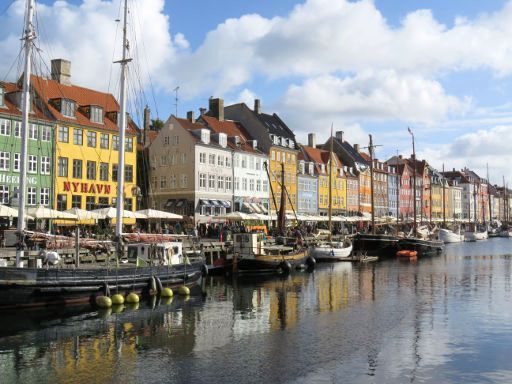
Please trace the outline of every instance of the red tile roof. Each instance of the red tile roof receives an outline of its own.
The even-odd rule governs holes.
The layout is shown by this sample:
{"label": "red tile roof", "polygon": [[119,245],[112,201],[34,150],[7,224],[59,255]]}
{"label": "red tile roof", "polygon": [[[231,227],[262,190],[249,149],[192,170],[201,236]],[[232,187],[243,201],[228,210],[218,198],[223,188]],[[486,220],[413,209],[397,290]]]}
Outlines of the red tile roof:
{"label": "red tile roof", "polygon": [[[104,124],[99,124],[92,121],[78,109],[79,107],[92,106],[90,105],[102,107],[104,114],[108,112],[119,112],[120,108],[119,104],[112,94],[98,91],[74,85],[64,85],[54,80],[36,76],[31,76],[31,84],[40,98],[42,99],[55,119],[61,122],[95,128],[113,131],[119,131],[118,125],[108,118],[104,116]],[[75,118],[64,116],[54,106],[50,101],[53,99],[68,99],[74,101],[77,107]],[[129,119],[127,132],[134,134],[136,133],[136,125]]]}
{"label": "red tile roof", "polygon": [[243,150],[243,151],[256,153],[261,152],[254,149],[252,145],[247,141],[252,140],[246,131],[240,123],[230,120],[226,120],[220,121],[212,116],[203,115],[199,118],[206,123],[207,127],[211,129],[214,133],[225,133],[229,137],[239,136],[241,140],[241,144],[239,148],[232,142],[228,141],[228,145],[230,148]]}
{"label": "red tile roof", "polygon": [[[22,110],[9,100],[9,94],[17,92],[21,92],[21,88],[15,83],[0,82],[0,86],[4,88],[5,92],[4,101],[4,106],[0,108],[0,113],[19,116],[21,120]],[[29,116],[30,119],[36,119],[45,120],[52,124],[54,122],[47,116],[46,116],[40,108],[38,108],[36,103],[34,103],[32,98],[32,111]]]}
{"label": "red tile roof", "polygon": [[[316,148],[308,146],[302,146],[303,151],[307,156],[309,161],[313,161],[317,170],[317,174],[322,174],[320,167],[317,165],[322,164],[326,165],[326,170],[329,160],[329,156],[330,152],[329,151]],[[342,163],[338,156],[333,152],[333,158],[337,163],[340,168],[342,165]],[[326,173],[325,171],[322,173]]]}

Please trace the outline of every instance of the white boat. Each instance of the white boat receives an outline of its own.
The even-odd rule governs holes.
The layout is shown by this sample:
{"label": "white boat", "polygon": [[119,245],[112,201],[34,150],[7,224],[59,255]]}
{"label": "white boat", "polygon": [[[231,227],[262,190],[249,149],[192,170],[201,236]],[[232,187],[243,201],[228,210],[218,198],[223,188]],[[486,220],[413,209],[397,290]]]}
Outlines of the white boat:
{"label": "white boat", "polygon": [[350,257],[353,247],[351,243],[335,242],[331,242],[329,243],[321,244],[317,246],[311,248],[310,254],[315,260],[320,261],[320,260],[327,261],[332,261],[341,260]]}
{"label": "white boat", "polygon": [[465,236],[463,234],[457,233],[451,230],[440,228],[439,231],[438,236],[439,240],[444,242],[445,243],[456,243],[464,241]]}
{"label": "white boat", "polygon": [[505,229],[507,230],[503,230],[499,232],[499,237],[512,237],[512,229]]}
{"label": "white boat", "polygon": [[465,239],[465,241],[475,241],[484,240],[488,239],[488,234],[487,230],[486,230],[482,232],[466,231],[464,235]]}

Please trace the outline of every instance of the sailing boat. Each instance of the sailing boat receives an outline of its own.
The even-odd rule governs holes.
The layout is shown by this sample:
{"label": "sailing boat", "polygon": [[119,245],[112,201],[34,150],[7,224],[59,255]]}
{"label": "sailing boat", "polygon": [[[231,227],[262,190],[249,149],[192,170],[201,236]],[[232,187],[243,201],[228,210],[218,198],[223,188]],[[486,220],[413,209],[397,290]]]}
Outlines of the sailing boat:
{"label": "sailing boat", "polygon": [[[474,214],[475,219],[473,225],[469,222],[469,229],[464,233],[465,241],[477,241],[484,240],[488,239],[488,233],[486,228],[483,232],[478,230],[477,217],[477,189],[475,184],[474,188],[473,195],[475,211]],[[469,220],[471,220],[471,203],[469,203]]]}
{"label": "sailing boat", "polygon": [[[413,237],[405,237],[400,239],[398,243],[399,251],[416,251],[418,256],[436,255],[442,253],[444,246],[444,242],[433,240],[426,240],[418,238],[417,231],[416,202],[414,199],[413,213],[414,211]],[[414,164],[413,165],[413,196],[416,197],[416,173],[417,167],[416,162],[415,149],[414,134],[409,127],[408,130],[412,137],[413,157]]]}
{"label": "sailing boat", "polygon": [[[128,254],[125,258],[122,233],[123,187],[118,188],[116,238],[119,244],[117,266],[108,266],[80,267],[78,256],[74,268],[23,268],[24,250],[21,245],[17,251],[15,267],[0,267],[0,309],[19,308],[87,302],[95,303],[97,296],[109,296],[111,290],[120,294],[137,293],[145,295],[161,292],[165,288],[171,288],[196,285],[206,269],[202,260],[189,261],[183,254],[180,241],[176,240],[172,242],[167,239],[160,239],[158,244],[139,244],[128,247]],[[32,42],[35,37],[33,26],[34,0],[27,0],[24,35],[25,58],[22,99],[22,120],[21,135],[22,139],[18,224],[18,235],[22,245],[25,237],[25,201],[27,174],[28,119],[30,106],[30,77],[32,49]],[[126,35],[127,15],[127,0],[124,2],[123,54],[121,76],[121,91],[120,134],[118,186],[124,185],[124,137],[126,126],[126,79],[127,51],[128,47]]]}
{"label": "sailing boat", "polygon": [[332,241],[332,188],[333,182],[332,178],[333,158],[333,147],[332,126],[331,128],[330,147],[328,164],[329,178],[329,194],[328,217],[328,241],[312,247],[310,248],[311,254],[317,261],[338,261],[349,258],[352,252],[353,247],[351,242],[347,239],[345,242],[337,241]]}

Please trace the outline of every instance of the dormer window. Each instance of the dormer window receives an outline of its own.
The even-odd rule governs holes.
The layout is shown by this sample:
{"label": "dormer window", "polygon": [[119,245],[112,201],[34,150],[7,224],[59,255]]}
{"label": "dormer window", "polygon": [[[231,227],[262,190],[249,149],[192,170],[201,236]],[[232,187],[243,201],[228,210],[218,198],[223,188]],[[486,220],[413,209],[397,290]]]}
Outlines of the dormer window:
{"label": "dormer window", "polygon": [[312,175],[314,174],[314,163],[310,162],[308,167],[309,169],[309,174]]}
{"label": "dormer window", "polygon": [[300,161],[299,166],[299,170],[301,174],[304,174],[305,172],[305,165],[304,161]]}
{"label": "dormer window", "polygon": [[293,149],[294,147],[294,141],[290,139],[289,138],[288,147]]}
{"label": "dormer window", "polygon": [[224,148],[226,148],[227,144],[227,135],[224,133],[220,133],[219,136],[219,145]]}
{"label": "dormer window", "polygon": [[75,102],[66,99],[62,99],[61,104],[61,114],[67,117],[75,117],[75,106],[76,106]]}
{"label": "dormer window", "polygon": [[90,118],[91,122],[97,123],[99,124],[103,124],[103,110],[101,107],[95,106],[91,106],[90,109]]}
{"label": "dormer window", "polygon": [[321,164],[320,167],[321,165],[321,172],[324,173],[325,171],[325,164]]}
{"label": "dormer window", "polygon": [[4,107],[5,105],[5,91],[3,87],[0,87],[0,107]]}
{"label": "dormer window", "polygon": [[274,135],[273,137],[273,141],[274,145],[278,145],[279,143],[279,137]]}
{"label": "dormer window", "polygon": [[205,144],[209,144],[210,142],[210,131],[206,129],[201,129],[201,141]]}

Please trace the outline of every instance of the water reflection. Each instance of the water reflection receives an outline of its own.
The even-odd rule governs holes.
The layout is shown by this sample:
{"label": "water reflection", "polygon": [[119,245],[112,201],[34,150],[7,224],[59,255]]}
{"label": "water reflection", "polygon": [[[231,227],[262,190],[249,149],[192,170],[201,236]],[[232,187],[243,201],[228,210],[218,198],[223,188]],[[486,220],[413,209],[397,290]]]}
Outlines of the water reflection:
{"label": "water reflection", "polygon": [[123,306],[100,312],[84,308],[66,308],[1,315],[0,324],[0,361],[3,382],[23,383],[52,381],[57,383],[122,382],[256,382],[270,382],[377,382],[381,383],[410,382],[509,382],[512,377],[512,364],[509,360],[512,342],[512,317],[510,287],[512,239],[497,239],[482,243],[462,244],[448,247],[445,255],[412,263],[393,260],[370,264],[353,265],[346,263],[320,265],[313,273],[300,273],[285,277],[270,276],[263,278],[226,280],[216,277],[207,278],[203,287],[207,295],[185,299],[177,297],[169,301],[142,302],[138,308]]}

